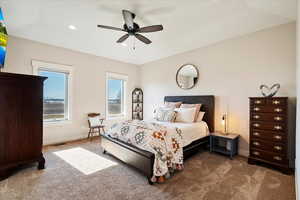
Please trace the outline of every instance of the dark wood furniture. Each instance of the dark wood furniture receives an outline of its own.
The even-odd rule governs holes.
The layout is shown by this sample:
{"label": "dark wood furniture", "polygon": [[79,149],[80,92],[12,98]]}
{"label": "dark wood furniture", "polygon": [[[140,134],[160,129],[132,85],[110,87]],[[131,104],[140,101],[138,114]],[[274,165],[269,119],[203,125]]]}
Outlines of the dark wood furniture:
{"label": "dark wood furniture", "polygon": [[[98,133],[100,137],[101,133],[101,129],[102,130],[104,134],[105,132],[104,128],[105,126],[103,124],[104,119],[99,116],[102,114],[98,113],[88,113],[88,121],[89,129],[88,138],[93,137],[94,135],[94,133]],[[91,124],[90,119],[90,118],[94,118],[95,117],[99,117],[99,119],[99,124],[95,125]]]}
{"label": "dark wood furniture", "polygon": [[233,157],[233,156],[238,154],[238,150],[239,136],[238,134],[223,134],[214,132],[210,134],[210,152],[216,152],[221,153],[227,155],[229,155],[231,160]]}
{"label": "dark wood furniture", "polygon": [[8,178],[11,170],[12,169],[22,164],[34,162],[38,162],[38,169],[44,169],[45,161],[42,153],[43,135],[43,82],[46,78],[42,77],[7,73],[0,72],[0,113],[1,111],[0,120],[0,179]]}
{"label": "dark wood furniture", "polygon": [[[117,139],[112,138],[108,136],[101,135],[101,145],[103,149],[104,153],[108,152],[115,157],[127,164],[135,168],[145,175],[147,176],[149,184],[152,184],[151,179],[153,174],[154,154],[131,145]],[[186,104],[195,104],[200,103],[202,104],[201,111],[204,111],[205,113],[203,120],[207,123],[210,131],[214,132],[214,123],[215,103],[214,96],[166,96],[163,100],[170,102],[182,102]],[[209,136],[200,139],[193,142],[189,145],[183,148],[184,158],[185,160],[193,154],[197,152],[203,147],[207,148],[209,144]]]}
{"label": "dark wood furniture", "polygon": [[250,155],[248,159],[248,164],[254,164],[260,162],[268,164],[279,169],[285,173],[290,173],[288,154],[288,97],[259,98],[255,97],[251,97],[250,100]]}
{"label": "dark wood furniture", "polygon": [[135,120],[143,120],[143,91],[139,88],[135,88],[132,93],[132,119]]}

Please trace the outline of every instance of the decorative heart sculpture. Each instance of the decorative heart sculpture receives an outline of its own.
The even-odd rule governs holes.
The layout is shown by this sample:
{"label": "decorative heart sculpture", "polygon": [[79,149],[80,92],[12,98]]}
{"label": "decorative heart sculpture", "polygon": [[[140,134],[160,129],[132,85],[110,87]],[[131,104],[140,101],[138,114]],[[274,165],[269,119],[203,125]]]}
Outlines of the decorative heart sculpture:
{"label": "decorative heart sculpture", "polygon": [[270,89],[269,87],[265,85],[261,85],[260,88],[261,92],[264,97],[271,97],[275,96],[278,91],[280,88],[280,84],[277,83],[277,84],[272,85]]}

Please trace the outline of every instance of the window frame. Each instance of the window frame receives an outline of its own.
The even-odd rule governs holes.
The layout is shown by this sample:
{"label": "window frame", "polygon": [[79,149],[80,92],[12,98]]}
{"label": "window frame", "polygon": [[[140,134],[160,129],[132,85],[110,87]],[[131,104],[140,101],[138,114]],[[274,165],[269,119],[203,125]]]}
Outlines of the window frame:
{"label": "window frame", "polygon": [[32,63],[33,70],[33,74],[38,76],[39,75],[39,71],[47,71],[52,72],[63,73],[68,74],[67,81],[66,91],[67,93],[66,98],[67,102],[65,106],[65,110],[67,107],[67,113],[64,114],[66,115],[65,119],[59,120],[43,120],[43,122],[47,125],[55,124],[68,123],[72,122],[72,90],[73,70],[72,66],[54,63],[47,62],[35,60],[32,60],[31,65]]}
{"label": "window frame", "polygon": [[[127,89],[128,75],[111,72],[106,72],[106,95],[105,99],[106,111],[106,119],[110,120],[117,119],[123,119],[127,117],[127,106],[126,102],[127,96],[126,98],[127,93]],[[123,107],[123,113],[119,114],[109,114],[108,110],[109,88],[108,89],[109,83],[109,79],[123,80],[123,92],[122,97],[123,95],[123,101],[121,106]]]}

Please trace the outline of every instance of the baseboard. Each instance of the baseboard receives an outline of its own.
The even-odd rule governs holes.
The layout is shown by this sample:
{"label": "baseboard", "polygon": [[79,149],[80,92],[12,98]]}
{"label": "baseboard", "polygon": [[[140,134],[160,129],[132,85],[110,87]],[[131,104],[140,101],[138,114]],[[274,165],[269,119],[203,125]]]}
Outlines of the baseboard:
{"label": "baseboard", "polygon": [[92,136],[94,137],[87,138],[87,137],[75,139],[73,140],[69,140],[61,142],[53,143],[48,144],[43,146],[44,150],[45,149],[49,147],[59,146],[73,143],[82,142],[92,139],[95,139],[100,137],[98,136]]}
{"label": "baseboard", "polygon": [[298,167],[296,164],[295,169],[295,186],[296,200],[299,200],[299,196],[298,183],[298,178],[297,180],[298,176],[298,169],[297,171]]}

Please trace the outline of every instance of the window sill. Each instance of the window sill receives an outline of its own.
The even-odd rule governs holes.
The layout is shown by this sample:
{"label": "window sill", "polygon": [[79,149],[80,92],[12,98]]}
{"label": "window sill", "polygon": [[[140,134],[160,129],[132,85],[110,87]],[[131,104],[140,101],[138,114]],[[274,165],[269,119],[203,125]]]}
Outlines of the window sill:
{"label": "window sill", "polygon": [[72,121],[70,120],[64,120],[62,121],[45,121],[43,122],[43,126],[46,127],[58,126],[72,124]]}
{"label": "window sill", "polygon": [[126,116],[125,115],[122,115],[118,116],[109,116],[105,119],[108,120],[125,120],[126,118]]}

